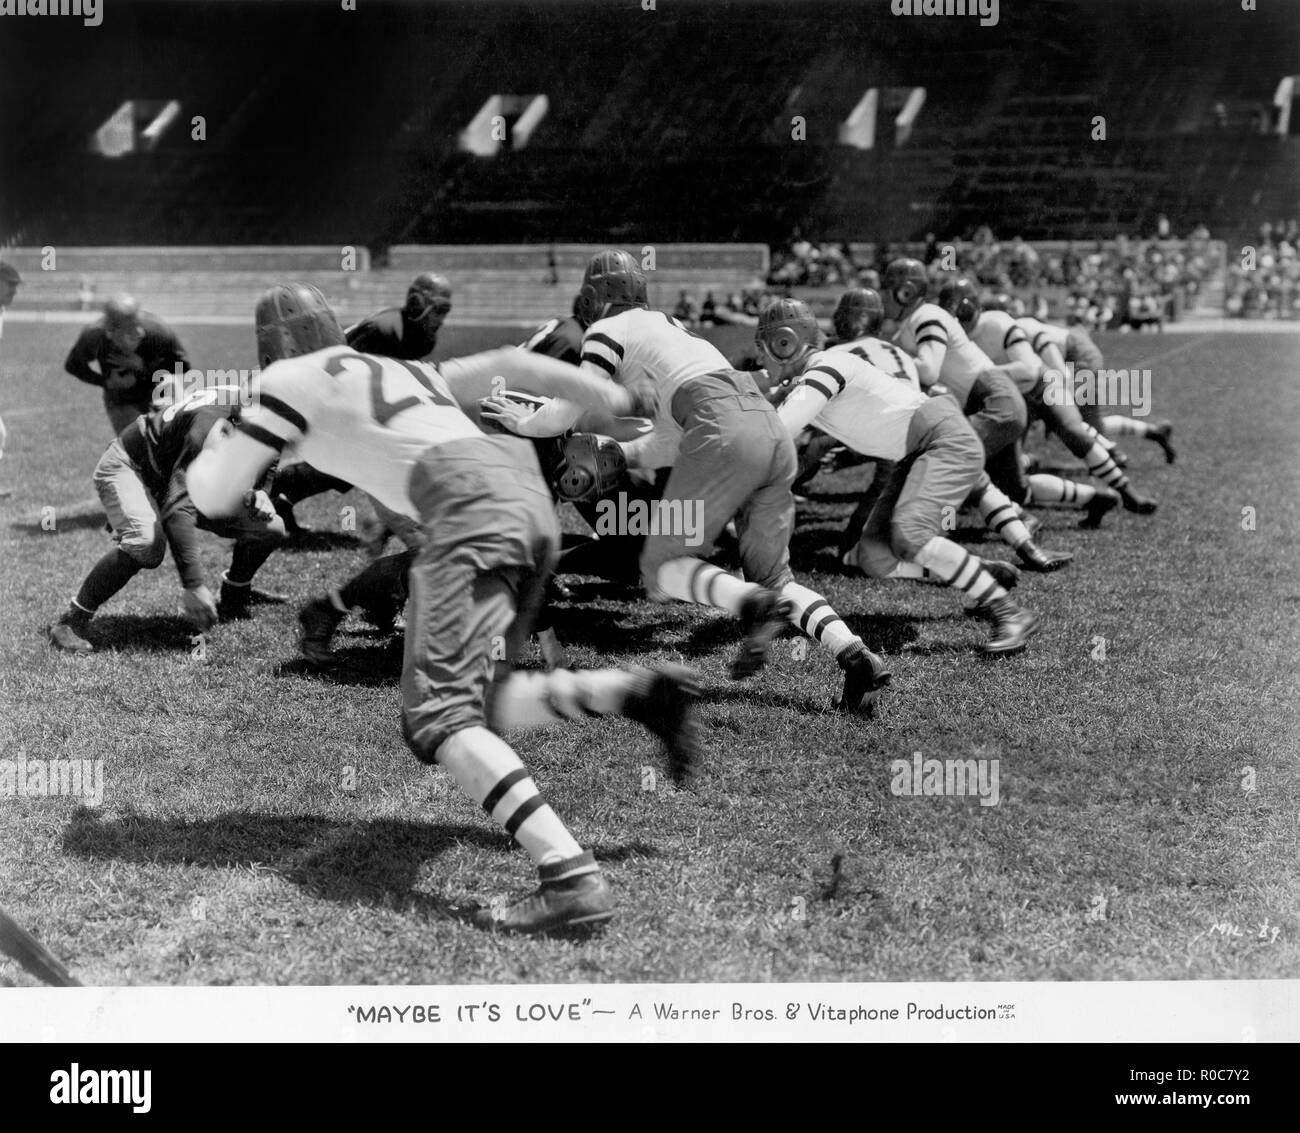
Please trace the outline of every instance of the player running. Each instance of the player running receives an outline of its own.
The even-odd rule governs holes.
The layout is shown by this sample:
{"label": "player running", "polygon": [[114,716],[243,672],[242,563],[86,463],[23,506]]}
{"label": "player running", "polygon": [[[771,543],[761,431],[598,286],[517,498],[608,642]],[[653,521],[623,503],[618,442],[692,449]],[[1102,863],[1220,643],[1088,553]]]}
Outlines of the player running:
{"label": "player running", "polygon": [[[1044,360],[1049,368],[1062,375],[1068,374],[1067,363],[1072,364],[1075,371],[1086,370],[1098,375],[1104,366],[1103,355],[1086,329],[1080,326],[1064,327],[1026,316],[1016,319],[1030,337],[1031,346]],[[1116,414],[1102,416],[1098,405],[1090,403],[1077,406],[1085,423],[1099,434],[1100,439],[1121,465],[1128,463],[1116,451],[1108,436],[1132,435],[1155,443],[1162,449],[1167,463],[1173,464],[1177,455],[1171,443],[1172,425],[1168,420],[1153,424]]]}
{"label": "player running", "polygon": [[[986,355],[970,341],[954,317],[935,304],[925,302],[928,283],[925,267],[918,261],[904,258],[892,261],[886,268],[882,284],[885,313],[900,324],[894,340],[915,357],[922,390],[931,394],[948,393],[968,417],[990,461],[1018,441],[1028,423],[1025,403],[1007,370],[995,368]],[[986,525],[1015,550],[1024,568],[1045,573],[1062,568],[1074,557],[1071,553],[1042,550],[1036,545],[1017,506],[985,476],[976,488],[975,503]]]}
{"label": "player running", "polygon": [[[1080,526],[1096,529],[1105,515],[1122,501],[1127,510],[1150,515],[1156,508],[1155,502],[1138,494],[1095,435],[1083,422],[1063,373],[1053,372],[1032,348],[1026,332],[1008,312],[996,310],[981,311],[973,283],[960,278],[942,288],[938,304],[955,317],[970,336],[996,364],[1022,363],[1018,371],[1028,377],[1021,387],[1032,420],[1043,420],[1049,432],[1057,436],[1074,455],[1083,461],[1089,472],[1106,486],[1102,489],[1041,472],[1027,476],[1027,484],[1034,503],[1067,503],[1084,508],[1087,513]],[[1017,451],[1014,466],[1007,469],[1008,478],[1019,483],[1025,481]],[[1021,497],[1017,502],[1031,502]]]}
{"label": "player running", "polygon": [[782,421],[792,434],[811,424],[864,455],[892,463],[888,479],[869,513],[852,564],[878,578],[935,578],[964,592],[994,623],[993,635],[981,648],[988,654],[1020,652],[1038,625],[1038,615],[1019,606],[1006,591],[1015,584],[1017,572],[1010,565],[977,558],[941,534],[945,508],[957,509],[983,475],[984,449],[967,419],[949,397],[929,398],[853,353],[822,349],[822,335],[810,308],[798,300],[777,300],[761,314],[756,339],[774,379],[795,382],[778,410]]}
{"label": "player running", "polygon": [[[740,620],[745,638],[730,672],[734,680],[750,677],[764,666],[771,641],[791,622],[834,656],[846,677],[838,707],[845,712],[873,712],[875,695],[890,679],[884,662],[853,633],[820,594],[793,581],[788,559],[795,510],[791,489],[797,462],[792,440],[750,374],[732,369],[721,352],[666,314],[648,309],[645,278],[634,258],[623,251],[600,252],[589,262],[581,288],[579,316],[588,328],[583,345],[582,368],[594,377],[620,384],[650,379],[659,393],[654,429],[643,438],[622,445],[629,467],[671,469],[660,502],[661,514],[682,516],[693,501],[703,508],[702,523],[688,544],[686,530],[649,534],[639,555],[642,584],[653,601],[674,599],[723,609]],[[483,413],[523,436],[545,436],[563,433],[582,417],[583,407],[557,400],[529,414],[502,396],[488,400]],[[704,560],[733,516],[736,522],[744,581]]]}
{"label": "player running", "polygon": [[[509,347],[433,366],[361,354],[348,347],[336,318],[315,288],[284,284],[259,309],[300,354],[275,363],[259,375],[260,404],[245,414],[232,438],[196,459],[188,477],[195,504],[209,516],[237,513],[243,493],[283,452],[295,452],[323,471],[354,483],[400,514],[420,519],[426,542],[411,570],[402,695],[402,735],[421,763],[439,763],[478,804],[524,847],[539,868],[540,886],[534,893],[500,910],[479,910],[475,923],[508,931],[539,932],[600,922],[613,916],[613,896],[592,854],[584,851],[542,797],[518,756],[500,735],[586,716],[619,713],[646,725],[667,743],[673,776],[687,781],[697,768],[693,679],[688,670],[605,670],[510,673],[509,664],[528,634],[556,554],[558,530],[548,488],[542,479],[531,446],[480,431],[462,409],[489,394],[497,378],[514,388],[559,394],[585,406],[626,414],[641,406],[632,390],[588,377],[577,368]],[[493,660],[506,654],[492,679]]]}

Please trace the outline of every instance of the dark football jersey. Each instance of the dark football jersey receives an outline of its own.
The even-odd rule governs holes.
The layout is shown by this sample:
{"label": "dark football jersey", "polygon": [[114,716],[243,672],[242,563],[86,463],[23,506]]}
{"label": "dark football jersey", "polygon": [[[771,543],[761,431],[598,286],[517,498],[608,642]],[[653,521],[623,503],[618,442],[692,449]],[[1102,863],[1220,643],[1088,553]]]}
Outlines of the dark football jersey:
{"label": "dark football jersey", "polygon": [[345,331],[347,343],[358,352],[392,358],[415,361],[425,359],[435,349],[437,334],[430,334],[419,324],[406,319],[399,308],[393,307],[380,310]]}
{"label": "dark football jersey", "polygon": [[[145,333],[134,353],[125,353],[109,339],[102,321],[87,327],[80,333],[65,362],[65,368],[79,379],[104,388],[110,404],[146,407],[151,404],[155,388],[155,373],[165,371],[167,381],[175,377],[177,363],[184,371],[189,364],[185,349],[175,334],[164,322],[142,311],[137,320]],[[91,363],[98,365],[98,375],[89,369]]]}
{"label": "dark football jersey", "polygon": [[202,449],[205,440],[216,422],[231,417],[230,407],[217,403],[222,395],[215,390],[203,390],[173,406],[142,416],[121,432],[119,439],[128,456],[140,467],[145,484],[160,504],[172,502],[171,497],[183,490],[183,471]]}
{"label": "dark football jersey", "polygon": [[581,323],[573,316],[562,319],[552,319],[543,324],[522,344],[524,348],[577,366],[581,359],[584,332]]}

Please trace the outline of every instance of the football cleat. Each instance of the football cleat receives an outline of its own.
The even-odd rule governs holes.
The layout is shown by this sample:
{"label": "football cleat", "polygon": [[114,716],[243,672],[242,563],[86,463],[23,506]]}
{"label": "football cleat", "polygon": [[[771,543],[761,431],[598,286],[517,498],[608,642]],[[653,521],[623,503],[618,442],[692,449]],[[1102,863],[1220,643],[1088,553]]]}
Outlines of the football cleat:
{"label": "football cleat", "polygon": [[257,589],[250,584],[236,585],[223,577],[218,604],[218,616],[221,621],[235,620],[250,617],[249,607],[253,605],[280,605],[288,603],[287,597]]}
{"label": "football cleat", "polygon": [[747,679],[762,669],[766,662],[770,644],[788,624],[794,604],[772,590],[761,589],[744,598],[739,615],[745,638],[733,662],[730,675],[733,680]]}
{"label": "football cleat", "polygon": [[841,663],[845,671],[845,682],[841,698],[837,705],[839,710],[851,714],[860,713],[868,718],[874,718],[876,703],[882,690],[891,684],[892,675],[886,666],[884,658],[863,647]]}
{"label": "football cleat", "polygon": [[1176,457],[1176,453],[1171,443],[1172,423],[1165,421],[1149,433],[1150,439],[1161,447],[1164,453],[1167,464],[1174,464]]}
{"label": "football cleat", "polygon": [[984,604],[982,608],[994,622],[993,636],[980,647],[984,653],[1001,655],[1019,652],[1025,648],[1029,637],[1037,630],[1039,618],[1035,612],[1019,606],[1008,594]]}
{"label": "football cleat", "polygon": [[329,598],[316,598],[299,609],[298,618],[300,629],[300,650],[307,661],[316,666],[328,666],[333,659],[330,643],[334,632],[346,615],[334,607]]}
{"label": "football cleat", "polygon": [[625,702],[623,712],[628,718],[641,723],[661,739],[667,749],[669,770],[674,782],[680,786],[691,786],[698,776],[702,761],[694,709],[700,692],[697,675],[687,667],[671,665],[647,671],[646,688],[632,690]]}
{"label": "football cleat", "polygon": [[1028,540],[1015,549],[1024,569],[1039,573],[1049,573],[1065,567],[1074,557],[1072,552],[1047,551],[1037,546],[1032,540]]}
{"label": "football cleat", "polygon": [[1104,516],[1120,504],[1121,500],[1119,493],[1109,489],[1098,489],[1093,499],[1088,502],[1084,509],[1086,513],[1085,518],[1081,520],[1078,526],[1083,529],[1098,529]]}
{"label": "football cleat", "polygon": [[50,644],[61,651],[79,654],[88,654],[94,652],[94,646],[79,634],[75,628],[68,621],[61,620],[48,627],[48,637]]}
{"label": "football cleat", "polygon": [[614,899],[611,891],[601,872],[587,872],[576,876],[554,881],[543,881],[533,893],[504,907],[483,909],[475,913],[473,920],[477,927],[497,931],[517,933],[543,933],[586,926],[594,926],[610,920],[614,914]]}
{"label": "football cleat", "polygon": [[1150,515],[1156,512],[1158,505],[1154,499],[1140,495],[1130,489],[1126,489],[1121,494],[1124,507],[1127,511],[1142,515]]}

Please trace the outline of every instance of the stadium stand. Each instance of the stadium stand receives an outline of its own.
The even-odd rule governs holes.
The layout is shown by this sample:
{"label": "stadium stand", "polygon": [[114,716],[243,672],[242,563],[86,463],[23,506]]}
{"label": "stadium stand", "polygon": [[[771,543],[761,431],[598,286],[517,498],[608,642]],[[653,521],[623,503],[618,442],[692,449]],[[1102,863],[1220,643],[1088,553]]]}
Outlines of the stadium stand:
{"label": "stadium stand", "polygon": [[[942,22],[892,18],[886,0],[749,6],[742,26],[726,4],[662,5],[652,14],[596,3],[392,5],[376,0],[345,48],[289,5],[259,14],[268,34],[246,43],[224,5],[128,6],[117,17],[135,32],[131,56],[41,52],[42,27],[23,25],[24,50],[11,60],[9,81],[42,92],[42,112],[8,122],[0,162],[23,173],[4,187],[0,244],[123,245],[350,244],[372,248],[379,267],[392,244],[787,241],[796,227],[824,242],[964,236],[985,222],[1026,240],[1146,236],[1163,212],[1183,234],[1202,222],[1218,237],[1247,236],[1244,212],[1292,216],[1300,173],[1300,142],[1264,133],[1278,79],[1300,70],[1291,15],[1265,6],[1245,26],[1235,4],[1209,15],[1172,0],[1140,0],[1115,21],[1110,7],[1071,0],[1026,6],[989,36],[969,35],[957,46]],[[458,135],[491,95],[548,93],[549,109],[524,148],[476,158],[458,149]],[[154,146],[111,160],[88,151],[86,139],[128,99],[178,100],[182,114]],[[837,145],[838,127],[870,88],[881,93],[874,149]],[[896,146],[891,115],[919,88],[926,101],[904,145]],[[1244,37],[1271,28],[1262,54]],[[1106,140],[1090,136],[1096,115],[1106,118]],[[842,32],[831,41],[823,34],[828,14]],[[194,116],[204,118],[204,140],[194,139]]]}

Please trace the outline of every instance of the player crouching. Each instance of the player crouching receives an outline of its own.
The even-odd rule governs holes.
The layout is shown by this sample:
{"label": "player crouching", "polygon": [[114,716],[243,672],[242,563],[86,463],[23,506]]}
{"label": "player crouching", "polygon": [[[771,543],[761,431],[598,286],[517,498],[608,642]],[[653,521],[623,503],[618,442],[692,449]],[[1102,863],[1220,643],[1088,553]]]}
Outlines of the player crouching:
{"label": "player crouching", "polygon": [[[116,546],[94,565],[64,614],[48,629],[50,644],[64,652],[93,653],[93,646],[86,638],[87,628],[96,611],[139,571],[160,566],[169,544],[183,587],[182,612],[192,626],[202,632],[220,620],[244,617],[251,602],[283,603],[284,599],[252,588],[253,575],[286,535],[266,493],[251,487],[241,498],[241,507],[224,520],[214,522],[196,511],[188,493],[186,475],[189,464],[223,435],[240,410],[238,387],[220,386],[198,391],[178,404],[135,419],[103,454],[94,472],[94,485],[106,512]],[[218,603],[204,582],[196,537],[200,528],[235,541],[230,568],[224,574]]]}
{"label": "player crouching", "polygon": [[[779,410],[781,419],[793,435],[811,424],[863,455],[895,463],[890,476],[866,519],[864,532],[850,561],[866,573],[878,578],[914,578],[931,576],[962,591],[994,620],[993,636],[981,647],[985,653],[1003,654],[1021,651],[1038,624],[1038,615],[1019,606],[1006,591],[1017,573],[1010,566],[983,561],[942,535],[944,514],[954,514],[982,477],[985,454],[981,441],[955,401],[946,397],[930,398],[851,353],[823,351],[823,337],[810,307],[798,300],[777,300],[761,315],[756,340],[775,382],[794,382]],[[1001,583],[992,571],[1005,572]]]}

